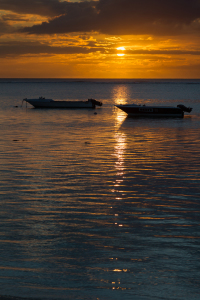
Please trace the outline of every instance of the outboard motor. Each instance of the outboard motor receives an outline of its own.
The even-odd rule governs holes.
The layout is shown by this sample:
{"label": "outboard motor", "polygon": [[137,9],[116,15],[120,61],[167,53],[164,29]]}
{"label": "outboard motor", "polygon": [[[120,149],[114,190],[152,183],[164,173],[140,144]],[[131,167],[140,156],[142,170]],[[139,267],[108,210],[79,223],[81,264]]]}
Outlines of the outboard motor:
{"label": "outboard motor", "polygon": [[176,106],[181,109],[181,110],[185,112],[189,112],[189,114],[192,110],[192,108],[191,107],[187,107],[181,104]]}
{"label": "outboard motor", "polygon": [[100,102],[94,99],[87,99],[90,101],[95,105],[93,106],[99,105],[97,106],[102,106],[102,102]]}

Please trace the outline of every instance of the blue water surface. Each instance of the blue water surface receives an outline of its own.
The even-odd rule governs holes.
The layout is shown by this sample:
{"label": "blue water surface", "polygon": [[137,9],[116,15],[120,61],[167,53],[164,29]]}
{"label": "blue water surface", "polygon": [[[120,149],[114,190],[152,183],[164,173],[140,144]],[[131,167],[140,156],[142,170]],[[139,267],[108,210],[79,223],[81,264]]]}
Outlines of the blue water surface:
{"label": "blue water surface", "polygon": [[[136,300],[167,299],[195,300],[200,298],[200,237],[199,233],[200,219],[200,80],[90,80],[48,79],[0,79],[0,252],[0,295],[16,298],[105,300],[116,299]],[[193,107],[193,111],[182,119],[139,119],[129,118],[113,105],[126,103],[165,105],[173,105],[182,104]],[[103,106],[95,109],[54,110],[46,109],[35,109],[22,103],[23,98],[37,98],[41,96],[59,100],[83,100],[94,98],[103,102]]]}

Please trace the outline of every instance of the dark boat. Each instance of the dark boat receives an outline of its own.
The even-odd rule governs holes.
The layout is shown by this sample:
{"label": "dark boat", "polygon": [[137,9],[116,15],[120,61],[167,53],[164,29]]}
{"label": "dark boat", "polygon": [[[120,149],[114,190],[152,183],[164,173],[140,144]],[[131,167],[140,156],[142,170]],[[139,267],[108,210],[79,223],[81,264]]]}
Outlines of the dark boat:
{"label": "dark boat", "polygon": [[95,108],[98,104],[98,106],[102,106],[102,103],[94,99],[89,99],[86,101],[56,101],[52,99],[45,99],[44,97],[40,97],[37,99],[28,99],[26,98],[22,100],[27,102],[31,104],[32,105],[36,108],[77,108]]}
{"label": "dark boat", "polygon": [[161,106],[141,105],[131,104],[128,104],[124,105],[114,105],[125,112],[130,116],[141,117],[178,117],[183,118],[184,116],[184,112],[186,112],[190,113],[193,109],[189,107],[187,107],[181,104],[176,107],[168,106]]}

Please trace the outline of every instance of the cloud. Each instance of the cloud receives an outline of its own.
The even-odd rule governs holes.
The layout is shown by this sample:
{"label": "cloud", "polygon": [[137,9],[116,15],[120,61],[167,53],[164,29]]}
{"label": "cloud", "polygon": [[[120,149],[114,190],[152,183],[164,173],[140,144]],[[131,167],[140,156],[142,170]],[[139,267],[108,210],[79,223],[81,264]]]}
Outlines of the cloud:
{"label": "cloud", "polygon": [[13,22],[27,22],[28,20],[29,19],[22,16],[20,15],[22,14],[11,13],[7,13],[9,14],[2,14],[0,17],[0,35],[8,34],[12,33],[16,33],[17,31],[17,30],[14,25],[13,27]]}
{"label": "cloud", "polygon": [[31,1],[25,0],[0,0],[0,9],[2,10],[6,10],[22,14],[37,14],[42,16],[46,16],[53,17],[58,16],[64,13],[65,11],[65,5],[69,2],[61,2],[58,0],[29,0]]}
{"label": "cloud", "polygon": [[[84,54],[95,53],[97,52],[103,54],[111,55],[115,55],[120,52],[114,46],[109,49],[105,49],[104,46],[97,46],[95,42],[91,41],[87,41],[85,45],[78,46],[74,45],[68,46],[53,46],[48,43],[41,42],[37,41],[8,41],[0,43],[0,57],[3,58],[14,57],[26,55],[43,55],[47,56],[58,55]],[[149,55],[147,56],[154,55],[164,56],[167,55],[193,55],[200,56],[200,50],[185,50],[169,48],[169,49],[145,50],[141,49],[133,50],[124,50],[123,53],[129,55]]]}
{"label": "cloud", "polygon": [[65,2],[65,9],[63,12],[63,14],[50,20],[49,22],[44,22],[40,25],[36,25],[32,27],[27,27],[22,30],[25,32],[40,34],[51,34],[62,33],[79,32],[83,32],[98,31],[98,25],[96,28],[98,13],[96,7],[96,1],[85,1],[81,2]]}
{"label": "cloud", "polygon": [[5,14],[3,15],[2,15],[1,19],[6,22],[9,21],[13,21],[17,22],[22,21],[29,21],[27,20],[29,19],[24,17],[19,14]]}
{"label": "cloud", "polygon": [[[59,33],[82,32],[90,32],[95,31],[106,34],[115,35],[139,34],[168,35],[173,35],[200,31],[200,0],[169,0],[165,1],[157,0],[106,0],[92,1],[70,2],[60,2],[57,0],[43,0],[36,10],[42,14],[45,9],[52,16],[57,16],[41,24],[23,28],[23,31],[31,34],[52,34]],[[0,0],[0,3],[7,3],[23,2],[23,0]],[[26,5],[33,6],[35,1],[31,1],[32,5]]]}
{"label": "cloud", "polygon": [[46,55],[65,54],[86,54],[94,52],[100,51],[104,53],[105,49],[102,47],[97,47],[94,43],[90,42],[85,46],[69,46],[61,46],[63,47],[56,46],[52,46],[47,43],[33,42],[28,42],[10,41],[12,42],[8,42],[0,43],[0,57],[14,57],[22,55],[33,55],[42,54]]}
{"label": "cloud", "polygon": [[0,36],[5,34],[14,32],[14,31],[13,27],[8,24],[7,22],[0,18]]}

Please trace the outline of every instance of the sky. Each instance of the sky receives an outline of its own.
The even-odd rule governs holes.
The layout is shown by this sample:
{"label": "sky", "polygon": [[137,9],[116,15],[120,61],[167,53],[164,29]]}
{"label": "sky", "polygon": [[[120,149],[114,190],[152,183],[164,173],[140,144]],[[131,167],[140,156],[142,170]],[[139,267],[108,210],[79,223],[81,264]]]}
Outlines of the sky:
{"label": "sky", "polygon": [[0,0],[0,78],[200,78],[200,0],[86,0]]}

